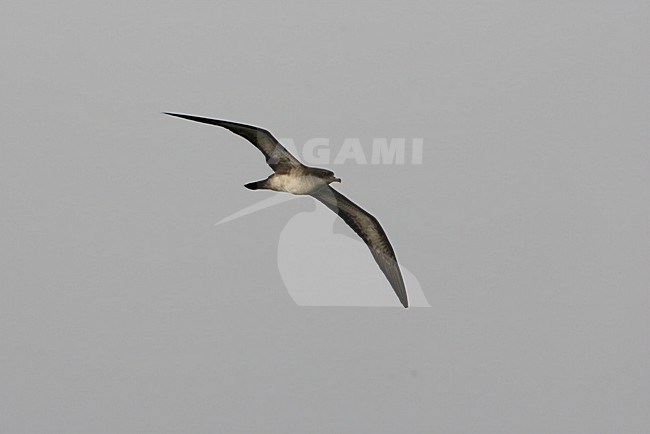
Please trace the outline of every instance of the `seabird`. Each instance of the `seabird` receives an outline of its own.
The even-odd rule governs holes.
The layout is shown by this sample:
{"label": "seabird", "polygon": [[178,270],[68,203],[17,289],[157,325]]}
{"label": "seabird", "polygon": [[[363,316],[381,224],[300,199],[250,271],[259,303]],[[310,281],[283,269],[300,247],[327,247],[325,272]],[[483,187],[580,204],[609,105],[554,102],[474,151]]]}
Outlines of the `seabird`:
{"label": "seabird", "polygon": [[273,169],[274,173],[264,180],[249,183],[244,186],[252,190],[265,189],[299,195],[310,195],[322,203],[344,220],[365,243],[404,307],[408,308],[408,296],[396,256],[385,232],[376,218],[328,185],[333,182],[341,182],[340,178],[336,177],[332,171],[320,168],[309,167],[302,164],[276,140],[269,131],[258,127],[232,122],[189,115],[165,112],[165,114],[193,121],[220,126],[246,139],[263,153],[269,166]]}

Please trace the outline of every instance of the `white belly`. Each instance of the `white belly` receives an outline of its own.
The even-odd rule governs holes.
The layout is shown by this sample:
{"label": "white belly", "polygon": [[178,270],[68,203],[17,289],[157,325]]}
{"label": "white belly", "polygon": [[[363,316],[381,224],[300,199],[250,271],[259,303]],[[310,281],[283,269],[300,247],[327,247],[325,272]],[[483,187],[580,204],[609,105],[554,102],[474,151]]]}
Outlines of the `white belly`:
{"label": "white belly", "polygon": [[278,191],[282,191],[297,195],[303,195],[308,194],[327,184],[322,179],[312,176],[301,176],[279,175],[274,175],[269,180],[269,185],[272,190]]}

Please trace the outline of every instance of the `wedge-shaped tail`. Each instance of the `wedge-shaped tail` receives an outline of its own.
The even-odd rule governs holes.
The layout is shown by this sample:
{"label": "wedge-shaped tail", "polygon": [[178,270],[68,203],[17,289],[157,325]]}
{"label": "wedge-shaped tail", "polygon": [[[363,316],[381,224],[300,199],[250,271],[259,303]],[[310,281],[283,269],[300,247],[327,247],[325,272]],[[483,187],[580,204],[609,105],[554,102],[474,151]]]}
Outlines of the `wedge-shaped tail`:
{"label": "wedge-shaped tail", "polygon": [[267,184],[267,180],[260,180],[262,181],[257,181],[245,184],[244,186],[250,190],[267,189],[266,182]]}

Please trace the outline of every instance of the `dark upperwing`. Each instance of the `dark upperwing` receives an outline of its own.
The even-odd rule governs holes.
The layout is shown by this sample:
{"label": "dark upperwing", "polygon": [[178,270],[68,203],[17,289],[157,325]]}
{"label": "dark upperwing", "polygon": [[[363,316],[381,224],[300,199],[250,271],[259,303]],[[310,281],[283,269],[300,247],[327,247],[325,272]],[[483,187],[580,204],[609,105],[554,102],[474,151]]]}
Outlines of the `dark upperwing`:
{"label": "dark upperwing", "polygon": [[380,268],[388,280],[403,306],[408,308],[408,298],[405,286],[395,254],[386,234],[376,218],[361,208],[346,197],[328,185],[319,189],[311,195],[337,214],[360,236],[367,245]]}
{"label": "dark upperwing", "polygon": [[249,141],[263,153],[266,159],[267,164],[276,172],[285,172],[302,165],[294,156],[275,139],[269,131],[258,127],[232,122],[189,115],[165,112],[165,114],[185,119],[208,124],[215,125],[225,128]]}

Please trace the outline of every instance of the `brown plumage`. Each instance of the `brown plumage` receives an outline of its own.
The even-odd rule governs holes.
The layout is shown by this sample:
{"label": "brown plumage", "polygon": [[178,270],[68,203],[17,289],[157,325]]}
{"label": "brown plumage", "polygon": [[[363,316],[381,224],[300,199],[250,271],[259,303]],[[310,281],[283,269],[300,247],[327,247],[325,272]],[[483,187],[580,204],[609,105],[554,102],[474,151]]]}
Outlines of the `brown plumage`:
{"label": "brown plumage", "polygon": [[275,139],[269,131],[249,125],[183,114],[165,113],[169,115],[225,128],[249,141],[263,153],[267,163],[275,172],[266,179],[244,185],[251,190],[267,189],[299,195],[310,195],[322,203],[342,218],[355,233],[360,236],[369,248],[371,253],[404,307],[408,307],[408,297],[396,256],[385,232],[376,218],[328,185],[333,182],[340,182],[340,178],[336,178],[333,172],[325,169],[309,167],[302,164]]}

